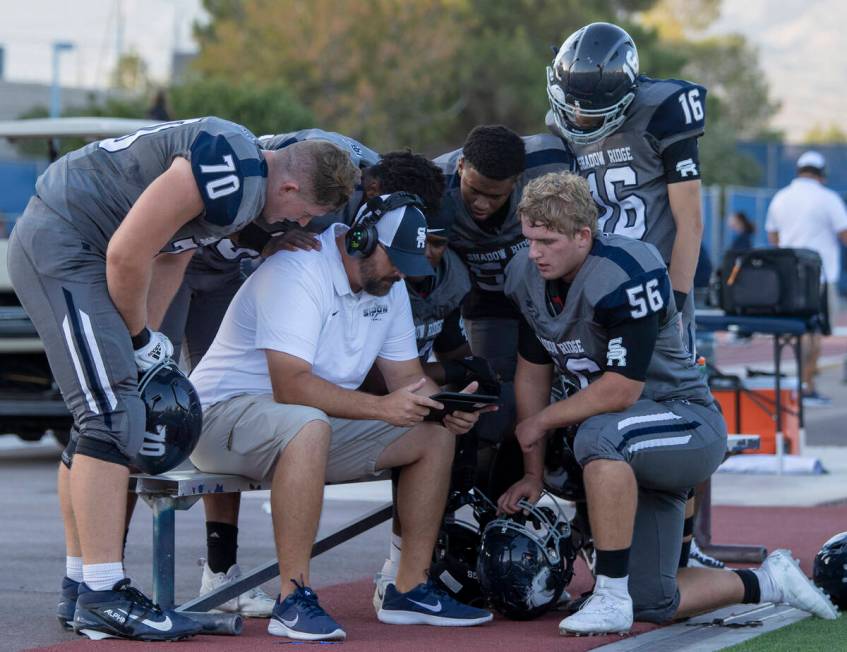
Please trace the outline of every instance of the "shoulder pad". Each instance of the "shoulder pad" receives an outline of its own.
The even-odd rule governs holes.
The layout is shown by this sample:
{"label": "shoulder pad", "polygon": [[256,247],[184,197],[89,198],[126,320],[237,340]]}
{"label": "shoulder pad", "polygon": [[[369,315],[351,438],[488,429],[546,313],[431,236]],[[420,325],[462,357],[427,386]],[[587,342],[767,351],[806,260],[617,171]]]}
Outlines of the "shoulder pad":
{"label": "shoulder pad", "polygon": [[659,142],[676,141],[684,138],[702,135],[705,126],[706,96],[707,92],[704,87],[684,81],[674,80],[665,80],[658,83],[648,90],[648,97],[644,98],[647,102],[655,101],[655,108],[645,130]]}

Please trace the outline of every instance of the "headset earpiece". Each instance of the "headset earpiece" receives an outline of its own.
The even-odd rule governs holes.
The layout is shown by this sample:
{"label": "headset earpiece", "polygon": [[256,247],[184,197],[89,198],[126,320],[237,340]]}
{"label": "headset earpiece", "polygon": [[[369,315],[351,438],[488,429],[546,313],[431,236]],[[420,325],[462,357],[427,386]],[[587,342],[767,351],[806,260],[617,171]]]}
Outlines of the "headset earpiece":
{"label": "headset earpiece", "polygon": [[345,250],[351,257],[365,258],[373,254],[379,241],[379,237],[376,225],[383,215],[398,208],[409,205],[417,206],[422,212],[424,207],[422,202],[417,195],[406,192],[395,192],[386,197],[376,196],[367,201],[365,210],[361,218],[355,222],[345,235]]}

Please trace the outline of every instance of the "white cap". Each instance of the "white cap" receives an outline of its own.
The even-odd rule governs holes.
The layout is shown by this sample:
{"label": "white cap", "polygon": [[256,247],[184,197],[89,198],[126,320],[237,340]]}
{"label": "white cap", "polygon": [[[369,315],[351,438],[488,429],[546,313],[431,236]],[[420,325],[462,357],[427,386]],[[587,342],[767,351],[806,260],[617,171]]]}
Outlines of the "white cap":
{"label": "white cap", "polygon": [[796,165],[797,169],[809,167],[810,168],[814,168],[822,172],[826,165],[826,160],[822,154],[814,150],[810,150],[803,153],[798,159]]}

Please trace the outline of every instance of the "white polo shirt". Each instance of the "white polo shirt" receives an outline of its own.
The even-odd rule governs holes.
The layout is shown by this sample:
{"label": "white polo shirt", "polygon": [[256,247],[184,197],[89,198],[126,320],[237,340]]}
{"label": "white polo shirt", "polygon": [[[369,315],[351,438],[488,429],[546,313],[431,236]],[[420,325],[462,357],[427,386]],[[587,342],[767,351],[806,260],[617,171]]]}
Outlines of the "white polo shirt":
{"label": "white polo shirt", "polygon": [[797,177],[787,186],[776,193],[769,206],[765,226],[767,231],[779,233],[779,247],[812,249],[820,254],[823,264],[823,276],[830,284],[838,281],[840,269],[840,249],[837,234],[847,228],[847,209],[838,194],[822,185],[818,180],[804,177]]}
{"label": "white polo shirt", "polygon": [[397,361],[417,359],[417,351],[412,313],[405,283],[397,281],[385,297],[352,292],[335,239],[349,227],[335,223],[320,236],[321,251],[279,252],[266,260],[245,282],[232,300],[213,343],[190,377],[204,406],[242,394],[272,394],[265,349],[275,350],[295,356],[311,364],[313,373],[327,381],[350,390],[360,386],[377,357]]}

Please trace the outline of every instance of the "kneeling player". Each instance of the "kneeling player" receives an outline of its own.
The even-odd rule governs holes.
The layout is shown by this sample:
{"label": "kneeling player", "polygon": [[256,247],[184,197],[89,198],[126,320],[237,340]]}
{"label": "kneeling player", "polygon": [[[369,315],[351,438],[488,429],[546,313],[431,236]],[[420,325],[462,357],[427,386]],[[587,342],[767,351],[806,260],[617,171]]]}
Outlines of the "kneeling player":
{"label": "kneeling player", "polygon": [[[538,500],[542,485],[545,439],[548,431],[580,423],[574,442],[576,458],[583,467],[590,523],[597,552],[596,587],[579,611],[560,622],[561,634],[593,634],[628,631],[635,619],[661,623],[734,603],[784,602],[824,618],[836,618],[836,610],[801,572],[787,550],[772,552],[761,568],[749,570],[677,569],[687,491],[709,477],[724,457],[727,426],[684,347],[666,268],[654,246],[618,235],[597,235],[596,208],[585,181],[573,175],[553,173],[529,183],[518,209],[529,248],[517,254],[507,269],[506,292],[524,315],[515,382],[519,421],[516,434],[524,454],[526,474],[499,499],[499,508],[512,514],[521,498]],[[547,405],[553,365],[580,390],[560,402]]]}

